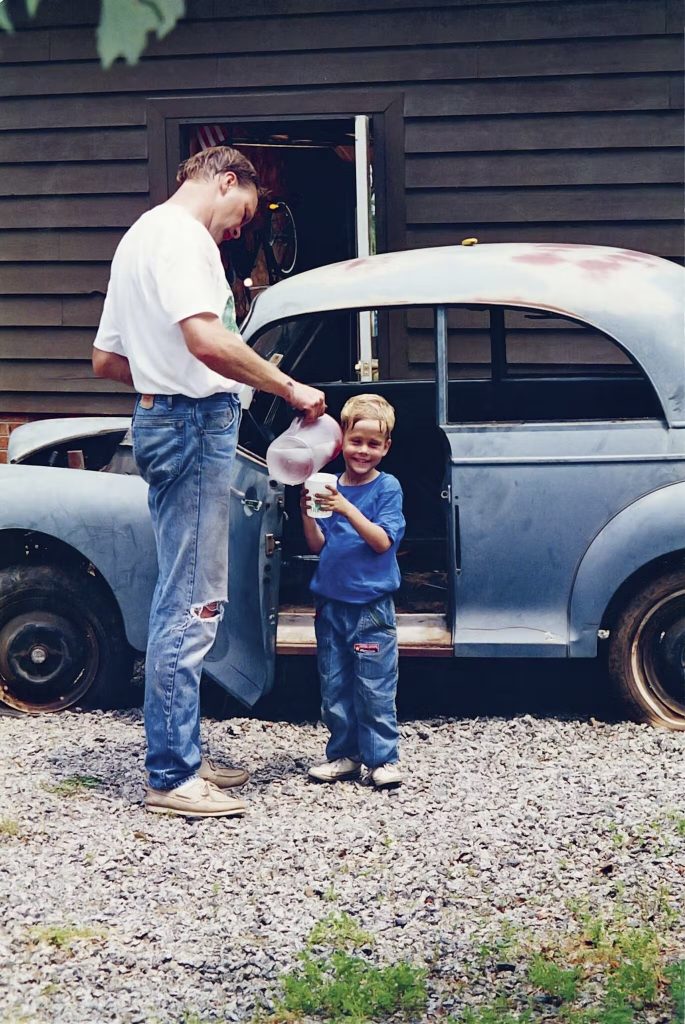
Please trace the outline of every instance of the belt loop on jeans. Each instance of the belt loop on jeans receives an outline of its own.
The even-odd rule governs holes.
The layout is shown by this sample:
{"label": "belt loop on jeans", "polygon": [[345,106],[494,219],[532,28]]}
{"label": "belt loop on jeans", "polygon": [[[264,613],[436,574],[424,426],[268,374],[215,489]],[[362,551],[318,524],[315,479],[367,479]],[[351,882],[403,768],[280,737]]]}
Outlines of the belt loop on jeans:
{"label": "belt loop on jeans", "polygon": [[167,406],[170,411],[173,407],[173,395],[168,395],[166,396]]}

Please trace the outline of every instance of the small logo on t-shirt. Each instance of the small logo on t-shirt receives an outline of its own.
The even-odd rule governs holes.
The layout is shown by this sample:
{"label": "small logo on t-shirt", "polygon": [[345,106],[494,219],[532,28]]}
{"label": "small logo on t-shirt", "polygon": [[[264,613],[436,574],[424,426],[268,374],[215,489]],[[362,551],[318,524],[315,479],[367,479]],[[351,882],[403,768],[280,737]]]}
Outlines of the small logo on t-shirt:
{"label": "small logo on t-shirt", "polygon": [[234,296],[231,290],[229,289],[228,297],[224,309],[222,316],[222,323],[226,329],[233,333],[238,333],[238,327],[236,317]]}

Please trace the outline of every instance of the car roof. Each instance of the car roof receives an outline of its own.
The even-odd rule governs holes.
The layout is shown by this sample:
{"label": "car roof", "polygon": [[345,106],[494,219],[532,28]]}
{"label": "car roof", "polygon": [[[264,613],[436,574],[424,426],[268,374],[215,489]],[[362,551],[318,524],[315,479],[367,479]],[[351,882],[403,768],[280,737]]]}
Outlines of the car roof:
{"label": "car roof", "polygon": [[354,259],[302,272],[267,289],[257,298],[242,329],[247,341],[271,323],[305,314],[339,309],[448,304],[507,305],[538,309],[584,321],[618,341],[645,371],[655,387],[671,425],[685,427],[685,343],[683,333],[685,310],[685,269],[655,255],[611,247],[554,243],[498,243],[466,246],[460,245],[409,250]]}

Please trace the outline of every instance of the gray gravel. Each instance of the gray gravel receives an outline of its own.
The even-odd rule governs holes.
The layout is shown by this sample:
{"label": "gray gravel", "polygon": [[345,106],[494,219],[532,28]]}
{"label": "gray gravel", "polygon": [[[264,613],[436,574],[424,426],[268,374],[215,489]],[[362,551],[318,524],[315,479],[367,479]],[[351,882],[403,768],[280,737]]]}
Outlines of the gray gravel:
{"label": "gray gravel", "polygon": [[[647,906],[667,891],[672,905],[685,905],[685,856],[672,815],[685,814],[683,791],[685,736],[633,725],[525,717],[422,721],[401,726],[407,784],[395,792],[377,792],[357,782],[328,787],[309,784],[302,773],[322,752],[326,736],[322,727],[238,719],[203,723],[210,754],[248,766],[254,775],[244,791],[251,810],[243,820],[193,822],[148,814],[143,810],[143,730],[139,711],[119,713],[66,713],[34,719],[0,718],[0,891],[3,909],[0,925],[0,1020],[33,1024],[115,1022],[249,1021],[257,1001],[271,1006],[280,973],[292,968],[312,926],[331,912],[347,912],[375,937],[374,958],[387,963],[403,959],[430,965],[431,1006],[422,1019],[480,996],[477,980],[466,994],[455,984],[475,961],[478,946],[501,932],[503,922],[533,935],[567,926],[569,898],[610,905],[618,892]],[[59,949],[36,930],[51,925],[91,930]],[[62,797],[51,788],[74,775],[99,778],[103,784]],[[685,949],[685,928],[672,936]]]}

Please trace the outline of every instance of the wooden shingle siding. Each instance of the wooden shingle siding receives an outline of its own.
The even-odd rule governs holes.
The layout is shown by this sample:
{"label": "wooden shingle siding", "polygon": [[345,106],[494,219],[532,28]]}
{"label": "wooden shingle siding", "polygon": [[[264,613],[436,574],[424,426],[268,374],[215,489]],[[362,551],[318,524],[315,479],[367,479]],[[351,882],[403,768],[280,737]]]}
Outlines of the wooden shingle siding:
{"label": "wooden shingle siding", "polygon": [[[486,241],[566,241],[618,245],[682,260],[682,3],[678,0],[405,0],[252,0],[248,8],[219,0],[187,0],[185,20],[166,39],[154,40],[138,67],[118,64],[105,73],[96,60],[94,33],[98,5],[89,0],[57,0],[39,5],[35,21],[26,20],[20,0],[7,4],[20,30],[0,41],[0,414],[123,413],[132,406],[125,388],[90,376],[89,351],[101,310],[111,257],[124,230],[149,206],[147,106],[149,97],[230,96],[232,105],[244,94],[297,98],[329,92],[359,94],[367,85],[377,94],[404,95],[406,245],[454,244],[470,234]],[[420,331],[413,331],[397,371],[408,376],[424,373],[429,352]]]}

